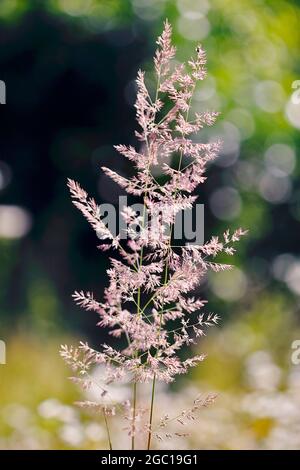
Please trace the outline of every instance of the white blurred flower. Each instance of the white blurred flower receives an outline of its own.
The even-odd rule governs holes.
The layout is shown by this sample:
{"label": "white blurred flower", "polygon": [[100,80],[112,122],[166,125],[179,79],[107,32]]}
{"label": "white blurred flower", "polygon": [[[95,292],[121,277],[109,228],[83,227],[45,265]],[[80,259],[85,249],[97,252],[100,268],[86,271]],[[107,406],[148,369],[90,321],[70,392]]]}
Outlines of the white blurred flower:
{"label": "white blurred flower", "polygon": [[248,383],[253,389],[260,390],[267,390],[269,391],[276,390],[278,386],[281,379],[281,369],[276,365],[274,363],[270,355],[267,351],[256,351],[247,359],[246,364],[246,378]]}
{"label": "white blurred flower", "polygon": [[54,418],[64,422],[68,423],[72,422],[77,419],[78,415],[77,411],[73,407],[66,405],[62,404],[59,400],[50,398],[42,402],[38,407],[38,414],[44,418],[49,419]]}
{"label": "white blurred flower", "polygon": [[95,423],[91,422],[93,423],[89,423],[85,428],[85,433],[87,438],[92,441],[97,442],[98,442],[105,438],[106,434],[103,428],[100,424]]}
{"label": "white blurred flower", "polygon": [[72,446],[76,447],[80,445],[83,441],[84,439],[84,432],[82,426],[78,423],[73,423],[72,425],[70,424],[66,424],[62,426],[59,432],[59,435],[62,440],[66,443]]}

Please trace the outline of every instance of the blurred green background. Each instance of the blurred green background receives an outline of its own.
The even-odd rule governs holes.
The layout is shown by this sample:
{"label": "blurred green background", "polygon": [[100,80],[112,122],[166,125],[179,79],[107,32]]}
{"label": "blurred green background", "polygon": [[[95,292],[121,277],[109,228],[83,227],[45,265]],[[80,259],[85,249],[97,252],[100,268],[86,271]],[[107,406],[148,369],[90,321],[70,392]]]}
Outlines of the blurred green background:
{"label": "blurred green background", "polygon": [[[300,103],[296,80],[300,80],[300,1],[234,0],[0,0],[0,79],[6,83],[7,105],[1,106],[0,147],[0,340],[6,341],[7,365],[0,365],[0,448],[99,448],[105,446],[105,436],[101,420],[80,413],[70,405],[81,394],[67,379],[69,372],[58,356],[60,342],[75,342],[76,338],[87,339],[96,346],[102,342],[102,332],[95,327],[96,317],[73,306],[71,295],[75,289],[93,290],[99,299],[106,282],[107,257],[98,252],[96,238],[78,212],[72,207],[66,187],[66,177],[76,179],[100,202],[116,202],[121,190],[100,173],[100,165],[111,166],[126,175],[129,171],[126,161],[119,158],[112,146],[119,143],[134,144],[134,122],[135,76],[139,67],[150,71],[157,36],[166,17],[172,22],[179,59],[187,60],[198,42],[202,43],[208,55],[208,77],[197,90],[194,105],[195,111],[213,109],[222,112],[217,125],[202,133],[202,139],[222,138],[224,142],[221,157],[209,170],[207,183],[199,190],[200,199],[205,205],[205,236],[220,233],[227,227],[250,229],[249,237],[241,242],[234,260],[234,271],[211,275],[200,291],[209,301],[209,308],[222,316],[222,323],[198,345],[209,357],[191,376],[180,382],[181,389],[161,390],[161,402],[174,408],[195,392],[211,390],[219,392],[217,403],[205,411],[187,439],[176,442],[176,448],[300,448],[300,365],[291,364],[292,342],[300,338],[299,306],[300,286],[300,174],[299,155]],[[158,445],[173,448],[173,442]]]}

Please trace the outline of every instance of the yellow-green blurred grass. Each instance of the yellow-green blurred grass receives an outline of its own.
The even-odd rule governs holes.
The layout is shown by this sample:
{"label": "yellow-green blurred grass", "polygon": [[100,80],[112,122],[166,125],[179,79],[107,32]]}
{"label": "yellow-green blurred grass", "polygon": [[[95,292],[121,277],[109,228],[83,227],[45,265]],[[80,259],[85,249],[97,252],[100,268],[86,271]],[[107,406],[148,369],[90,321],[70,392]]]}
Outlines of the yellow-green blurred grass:
{"label": "yellow-green blurred grass", "polygon": [[[240,408],[243,397],[256,391],[247,380],[247,359],[257,351],[267,351],[281,371],[281,378],[275,393],[285,392],[287,386],[286,379],[293,368],[298,367],[291,364],[292,340],[300,338],[299,325],[292,307],[283,295],[264,295],[259,296],[235,314],[229,322],[221,322],[217,328],[211,328],[198,347],[199,351],[207,353],[208,357],[186,380],[198,391],[216,391],[219,395],[216,404],[204,412],[208,426],[215,426],[215,421],[222,420],[224,410],[231,413],[226,425],[232,425],[244,439],[240,442],[231,441],[229,436],[212,442],[212,446],[220,448],[248,445],[265,448],[263,442],[277,425],[272,416],[257,416],[249,414]],[[81,413],[74,407],[74,417],[69,423],[58,417],[48,419],[40,413],[40,406],[48,400],[57,400],[60,406],[66,407],[70,412],[73,408],[73,402],[82,398],[81,392],[68,378],[71,373],[58,354],[60,343],[77,344],[77,338],[50,336],[39,337],[23,332],[6,338],[7,348],[7,364],[0,366],[1,387],[0,392],[0,448],[46,448],[51,449],[90,448],[106,448],[104,428],[99,438],[91,439],[85,435],[89,422],[103,427],[101,419]],[[29,417],[23,419],[24,410],[17,410],[20,415],[20,423],[11,422],[9,415],[14,413],[15,405],[22,405]],[[83,437],[76,442],[64,437],[67,428],[67,432],[81,433]],[[197,433],[191,438],[191,445],[196,448],[199,437]],[[203,448],[209,448],[210,444],[202,439]],[[184,391],[179,388],[176,393],[184,397]]]}
{"label": "yellow-green blurred grass", "polygon": [[244,379],[244,362],[251,353],[261,350],[269,351],[276,363],[284,370],[290,368],[292,350],[291,345],[293,340],[300,338],[300,326],[293,308],[292,303],[287,301],[286,297],[279,294],[269,294],[259,295],[255,301],[235,314],[230,322],[222,325],[222,320],[217,328],[208,331],[206,338],[201,342],[201,349],[208,354],[207,358],[200,367],[195,370],[194,375],[197,379],[207,382],[211,386],[219,390],[240,391],[246,387]]}
{"label": "yellow-green blurred grass", "polygon": [[78,397],[77,391],[73,384],[68,380],[69,371],[62,360],[59,355],[60,344],[64,342],[72,342],[71,338],[65,339],[52,337],[39,339],[31,334],[19,334],[16,336],[11,336],[6,340],[7,354],[6,360],[8,364],[1,366],[0,372],[1,382],[0,396],[1,406],[13,402],[15,402],[31,406],[50,397],[56,397],[69,403]]}
{"label": "yellow-green blurred grass", "polygon": [[67,379],[70,374],[59,354],[59,347],[62,342],[73,342],[70,338],[45,337],[39,338],[31,334],[20,333],[6,338],[7,356],[5,365],[0,366],[0,448],[26,449],[31,448],[66,449],[74,447],[63,441],[59,434],[63,423],[56,417],[48,419],[40,415],[38,411],[40,404],[50,399],[58,402],[61,406],[71,404],[80,396],[79,390]]}

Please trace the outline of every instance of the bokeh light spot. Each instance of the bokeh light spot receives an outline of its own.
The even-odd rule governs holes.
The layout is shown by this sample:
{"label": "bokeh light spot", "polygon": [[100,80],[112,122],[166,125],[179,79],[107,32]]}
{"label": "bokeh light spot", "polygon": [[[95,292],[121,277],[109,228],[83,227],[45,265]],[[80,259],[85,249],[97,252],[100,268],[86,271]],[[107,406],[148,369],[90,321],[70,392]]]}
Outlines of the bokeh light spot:
{"label": "bokeh light spot", "polygon": [[20,238],[24,236],[28,233],[30,229],[32,224],[32,220],[30,215],[28,211],[20,207],[11,205],[0,205],[0,237],[4,238],[15,239]]}
{"label": "bokeh light spot", "polygon": [[237,190],[231,187],[224,187],[214,191],[210,199],[210,206],[212,211],[215,216],[221,220],[231,220],[237,217],[241,210],[241,200],[239,194]]}
{"label": "bokeh light spot", "polygon": [[232,270],[220,273],[215,273],[210,276],[210,284],[213,291],[215,295],[224,300],[229,301],[236,301],[240,299],[245,295],[247,287],[247,278],[243,272],[235,266]]}
{"label": "bokeh light spot", "polygon": [[254,98],[256,103],[258,107],[265,111],[269,113],[273,113],[277,112],[281,110],[284,104],[285,99],[285,95],[282,87],[279,83],[275,81],[267,80],[259,83],[255,86],[254,93]]}

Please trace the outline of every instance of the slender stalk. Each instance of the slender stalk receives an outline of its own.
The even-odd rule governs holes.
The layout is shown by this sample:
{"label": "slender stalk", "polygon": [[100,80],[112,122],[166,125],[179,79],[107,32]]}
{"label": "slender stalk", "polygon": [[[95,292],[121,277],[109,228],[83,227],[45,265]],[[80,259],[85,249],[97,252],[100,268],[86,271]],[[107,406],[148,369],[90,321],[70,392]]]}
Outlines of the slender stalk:
{"label": "slender stalk", "polygon": [[[131,442],[131,449],[134,450],[135,448],[135,422],[136,416],[137,394],[137,385],[136,381],[134,381],[133,386],[133,414],[132,418],[133,422],[132,427],[133,425],[133,432]],[[139,286],[138,290],[137,299],[137,315],[140,316],[142,312],[141,309],[141,289]],[[139,265],[139,269],[141,269],[143,262],[143,248],[142,246],[141,251]],[[143,212],[143,228],[145,223],[146,208],[145,203],[144,201]],[[137,358],[138,353],[137,351],[136,356]]]}
{"label": "slender stalk", "polygon": [[[154,375],[152,384],[151,403],[149,419],[149,428],[148,437],[147,450],[150,450],[152,434],[152,427],[153,415],[155,395],[156,375]],[[164,277],[164,286],[166,286],[168,282],[168,276],[169,272],[168,259],[171,248],[173,232],[174,228],[174,224],[173,223],[170,230],[170,234],[168,250],[166,257],[166,261]],[[181,151],[179,161],[178,168],[177,172],[181,171],[183,156],[183,151]],[[163,307],[160,313],[160,322],[159,326],[158,335],[160,336],[161,329],[162,323],[162,318],[164,310]],[[190,97],[188,109],[186,115],[186,119],[188,119],[191,103],[191,99]],[[149,303],[151,303],[152,297],[144,308],[144,310]],[[178,193],[176,189],[174,196]],[[157,99],[158,94],[157,92],[156,99]],[[157,89],[158,91],[158,86]],[[194,87],[193,90],[194,92]],[[182,136],[183,138],[183,133]]]}
{"label": "slender stalk", "polygon": [[131,449],[134,450],[135,448],[135,425],[136,411],[137,393],[137,384],[135,381],[133,384],[133,418],[132,416],[133,422],[133,432],[131,440]]}
{"label": "slender stalk", "polygon": [[[136,410],[137,394],[137,385],[134,381],[133,388],[133,427],[135,427]],[[141,289],[139,286],[137,297],[137,316],[143,315],[144,309],[141,308]],[[145,190],[143,208],[142,227],[143,229],[145,225],[146,209],[145,199],[147,194],[148,189],[146,185]],[[147,169],[149,173],[150,167],[150,148],[148,140],[147,133],[146,134],[146,143],[149,161]],[[155,385],[154,381],[154,387],[152,386],[151,414],[151,423],[152,425],[153,405],[154,401]],[[138,269],[141,269],[143,262],[144,247],[142,245],[141,249],[140,258],[139,262]],[[157,100],[160,83],[160,74],[159,72],[157,83],[155,97],[155,101]],[[135,428],[134,430],[132,440],[132,451],[135,447]],[[151,99],[149,95],[150,101]],[[151,443],[151,436],[150,441]]]}
{"label": "slender stalk", "polygon": [[[154,374],[152,385],[151,400],[150,410],[149,421],[149,428],[148,435],[147,450],[150,450],[151,445],[152,431],[153,414],[154,408],[155,393],[156,381],[156,375]],[[168,284],[167,283],[168,275],[168,263],[166,262],[164,278],[164,285]],[[158,333],[158,337],[160,334],[162,323],[163,307],[160,313],[160,321]]]}
{"label": "slender stalk", "polygon": [[108,441],[109,449],[112,450],[112,445],[110,433],[108,422],[105,410],[103,410],[103,413],[105,424],[107,436]]}
{"label": "slender stalk", "polygon": [[147,450],[150,450],[151,445],[152,431],[152,423],[153,419],[154,403],[155,393],[156,379],[156,375],[154,375],[152,386],[151,401],[150,413],[149,424],[148,440],[147,445]]}

